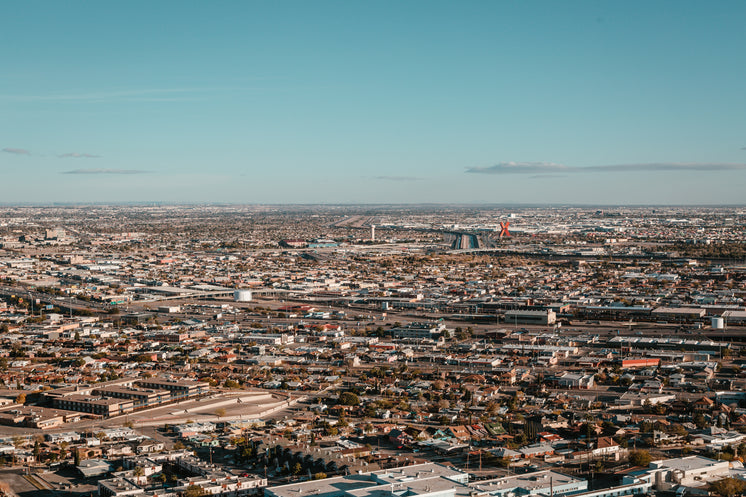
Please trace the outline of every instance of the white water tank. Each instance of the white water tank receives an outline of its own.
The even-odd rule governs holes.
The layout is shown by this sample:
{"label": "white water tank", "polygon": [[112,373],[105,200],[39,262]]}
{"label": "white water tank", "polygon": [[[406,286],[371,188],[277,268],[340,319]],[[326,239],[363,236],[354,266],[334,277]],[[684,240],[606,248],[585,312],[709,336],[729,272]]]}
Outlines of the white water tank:
{"label": "white water tank", "polygon": [[713,329],[724,329],[724,319],[721,317],[712,317],[711,321],[711,325]]}
{"label": "white water tank", "polygon": [[252,294],[250,290],[242,289],[238,289],[234,291],[234,301],[239,302],[248,302],[252,300]]}

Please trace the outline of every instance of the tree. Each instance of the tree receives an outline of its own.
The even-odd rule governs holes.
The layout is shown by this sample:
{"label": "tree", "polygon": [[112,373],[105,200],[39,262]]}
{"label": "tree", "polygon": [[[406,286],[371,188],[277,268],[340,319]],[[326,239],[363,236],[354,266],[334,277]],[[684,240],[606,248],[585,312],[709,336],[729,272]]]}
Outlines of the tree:
{"label": "tree", "polygon": [[205,489],[199,486],[193,484],[188,486],[186,490],[183,493],[183,497],[203,497],[206,493]]}
{"label": "tree", "polygon": [[61,460],[65,460],[67,457],[67,448],[69,447],[69,443],[65,441],[64,441],[59,444],[60,450],[60,454],[59,456]]}
{"label": "tree", "polygon": [[703,414],[698,412],[699,413],[694,414],[693,419],[692,419],[697,428],[702,429],[706,427],[707,426],[707,422]]}
{"label": "tree", "polygon": [[639,450],[630,452],[629,457],[629,463],[633,466],[640,466],[647,467],[652,460],[652,458],[649,452],[645,450]]}
{"label": "tree", "polygon": [[343,405],[350,406],[355,406],[360,404],[360,400],[358,396],[351,392],[341,392],[339,399],[339,403]]}
{"label": "tree", "polygon": [[226,410],[223,408],[217,408],[214,413],[219,419],[222,417],[224,417],[226,414]]}
{"label": "tree", "polygon": [[714,482],[709,485],[709,490],[722,497],[733,497],[742,494],[746,489],[746,482],[736,478],[727,477]]}
{"label": "tree", "polygon": [[142,467],[140,466],[136,466],[133,471],[133,475],[136,477],[140,477],[144,475],[144,471]]}
{"label": "tree", "polygon": [[24,404],[26,401],[26,394],[24,393],[22,393],[18,395],[15,400],[17,404]]}

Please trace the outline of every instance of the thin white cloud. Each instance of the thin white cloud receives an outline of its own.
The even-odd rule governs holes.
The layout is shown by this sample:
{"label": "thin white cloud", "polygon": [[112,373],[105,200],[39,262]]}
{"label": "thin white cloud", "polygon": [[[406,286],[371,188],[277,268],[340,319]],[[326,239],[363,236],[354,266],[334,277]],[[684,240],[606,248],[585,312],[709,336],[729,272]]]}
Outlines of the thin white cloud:
{"label": "thin white cloud", "polygon": [[658,171],[712,171],[739,170],[746,169],[746,163],[729,163],[707,162],[685,163],[687,162],[661,162],[657,163],[649,163],[627,164],[595,166],[580,168],[576,170],[580,172],[587,171],[610,172],[631,171],[635,172]]}
{"label": "thin white cloud", "polygon": [[746,169],[746,163],[692,162],[694,163],[678,162],[670,162],[622,164],[591,166],[581,167],[542,162],[504,162],[486,167],[470,167],[466,169],[466,173],[489,174],[497,175],[504,174],[529,174],[533,175],[559,173],[608,172],[651,172],[662,171],[666,172],[677,171],[700,171],[707,172],[718,171],[741,170]]}
{"label": "thin white cloud", "polygon": [[31,152],[25,149],[15,148],[3,148],[2,151],[6,153],[14,154],[19,155],[31,155]]}
{"label": "thin white cloud", "polygon": [[501,162],[492,166],[484,167],[473,167],[467,168],[466,172],[470,173],[489,174],[540,174],[566,172],[571,169],[565,165],[547,162]]}
{"label": "thin white cloud", "polygon": [[424,178],[409,176],[390,176],[385,175],[381,176],[378,176],[374,178],[378,180],[393,181],[418,181],[423,179]]}
{"label": "thin white cloud", "polygon": [[164,88],[132,89],[88,92],[80,93],[59,93],[24,95],[0,94],[0,100],[20,102],[51,102],[55,101],[62,102],[68,101],[97,102],[123,100],[131,101],[135,100],[150,101],[169,101],[186,100],[213,93],[217,94],[223,92],[245,90],[249,88],[211,88]]}
{"label": "thin white cloud", "polygon": [[76,170],[65,171],[60,174],[88,175],[121,175],[144,174],[148,173],[148,171],[141,170],[121,169],[74,169]]}
{"label": "thin white cloud", "polygon": [[92,154],[84,153],[70,152],[72,153],[66,153],[58,155],[59,158],[99,158],[102,156]]}

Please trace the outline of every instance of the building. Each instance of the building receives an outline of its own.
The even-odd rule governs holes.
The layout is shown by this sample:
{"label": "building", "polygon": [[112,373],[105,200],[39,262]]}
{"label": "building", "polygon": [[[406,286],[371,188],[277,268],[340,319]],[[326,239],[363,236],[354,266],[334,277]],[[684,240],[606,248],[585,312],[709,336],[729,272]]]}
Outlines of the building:
{"label": "building", "polygon": [[171,400],[177,399],[187,398],[208,393],[210,389],[209,383],[196,381],[187,379],[177,379],[159,378],[155,377],[136,381],[138,385],[144,388],[158,390],[167,390],[171,392]]}
{"label": "building", "polygon": [[132,400],[135,408],[155,406],[171,400],[171,391],[164,389],[158,390],[146,389],[142,389],[120,386],[109,386],[111,387],[98,388],[93,390],[94,394],[107,397]]}
{"label": "building", "polygon": [[528,495],[532,496],[537,495],[547,496],[552,495],[566,495],[586,491],[588,487],[588,481],[554,471],[548,470],[505,477],[476,483],[471,486],[484,495],[492,497],[511,497],[519,495],[523,496]]}
{"label": "building", "polygon": [[683,308],[659,307],[661,308],[654,309],[651,314],[654,319],[679,322],[699,320],[705,317],[706,312],[705,309],[699,308]]}
{"label": "building", "polygon": [[553,310],[510,310],[505,312],[505,323],[525,324],[534,325],[541,325],[546,326],[555,324],[556,320],[556,314]]}
{"label": "building", "polygon": [[301,496],[328,497],[368,497],[404,495],[423,497],[445,497],[468,496],[471,489],[465,485],[468,483],[468,474],[434,463],[427,463],[363,474],[359,474],[265,488],[265,497],[297,497]]}
{"label": "building", "polygon": [[588,389],[594,387],[594,375],[590,374],[576,373],[567,372],[556,378],[556,381],[559,386],[563,388],[576,389]]}
{"label": "building", "polygon": [[647,472],[652,475],[656,491],[668,491],[683,495],[683,491],[687,488],[695,488],[704,489],[708,483],[729,476],[729,461],[719,461],[700,456],[689,456],[680,458],[655,461],[651,462]]}
{"label": "building", "polygon": [[400,327],[392,328],[390,331],[394,338],[403,339],[409,338],[412,339],[428,339],[437,340],[445,329],[445,325],[441,323],[417,323],[413,322]]}
{"label": "building", "polygon": [[98,477],[107,474],[112,471],[112,467],[110,463],[102,459],[87,459],[80,462],[77,469],[84,478],[89,478]]}
{"label": "building", "polygon": [[70,395],[53,399],[53,408],[82,412],[107,417],[115,416],[128,413],[134,411],[134,404],[132,400],[125,400],[112,398],[81,395]]}

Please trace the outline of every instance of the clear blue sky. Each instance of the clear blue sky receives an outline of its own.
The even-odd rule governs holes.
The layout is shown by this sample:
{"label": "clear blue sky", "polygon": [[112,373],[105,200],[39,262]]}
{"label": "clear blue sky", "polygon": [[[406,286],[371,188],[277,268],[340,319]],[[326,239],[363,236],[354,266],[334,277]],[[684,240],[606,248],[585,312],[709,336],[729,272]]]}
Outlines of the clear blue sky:
{"label": "clear blue sky", "polygon": [[447,203],[746,204],[746,1],[455,1],[306,1],[15,1],[0,2],[0,202],[90,202],[141,201],[262,203]]}

